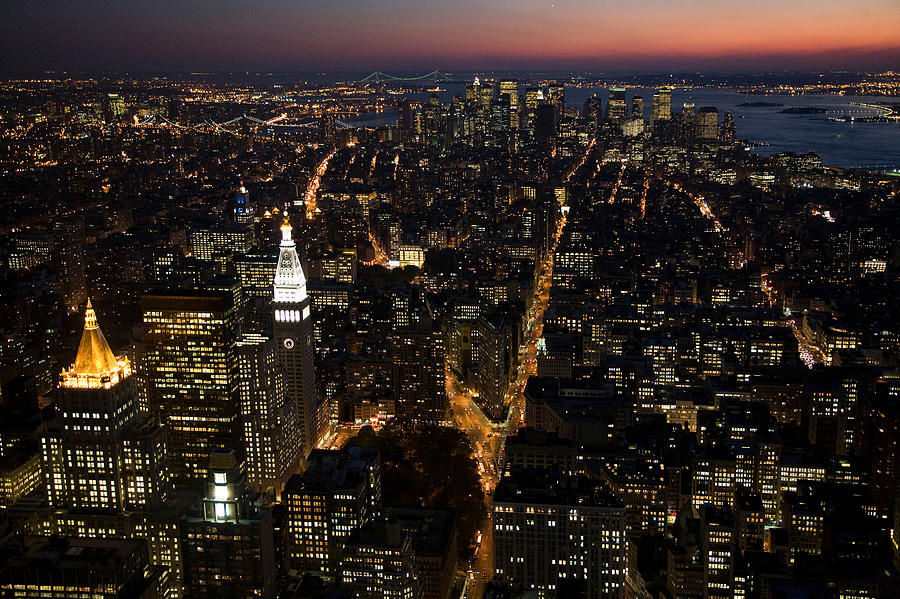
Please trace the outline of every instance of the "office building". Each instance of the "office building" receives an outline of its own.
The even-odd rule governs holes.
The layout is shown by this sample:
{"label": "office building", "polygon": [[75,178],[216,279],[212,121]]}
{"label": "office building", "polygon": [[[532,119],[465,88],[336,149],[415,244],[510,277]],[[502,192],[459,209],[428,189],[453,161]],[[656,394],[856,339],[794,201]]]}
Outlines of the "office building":
{"label": "office building", "polygon": [[396,520],[388,520],[368,524],[353,532],[349,537],[342,553],[340,568],[340,579],[343,584],[355,589],[360,599],[423,599],[423,592],[417,569],[412,537],[404,533]]}
{"label": "office building", "polygon": [[681,129],[680,133],[683,141],[687,143],[692,143],[696,137],[697,131],[697,114],[695,106],[693,102],[684,102],[682,108],[680,124]]}
{"label": "office building", "polygon": [[393,371],[394,397],[397,415],[412,420],[438,423],[446,419],[449,406],[445,384],[445,342],[444,335],[424,322],[423,325],[399,328],[394,334],[393,351]]}
{"label": "office building", "polygon": [[72,537],[51,537],[27,536],[21,544],[10,547],[12,555],[2,566],[0,581],[0,593],[5,598],[26,599],[51,598],[66,599],[164,599],[166,586],[165,569],[150,565],[146,544],[143,540],[129,539],[95,539]]}
{"label": "office building", "polygon": [[624,87],[611,87],[609,90],[609,98],[607,106],[607,119],[615,123],[622,123],[626,117],[626,91]]}
{"label": "office building", "polygon": [[409,99],[403,98],[398,103],[397,107],[398,115],[397,126],[400,133],[400,141],[405,143],[409,141],[412,128]]}
{"label": "office building", "polygon": [[268,300],[271,296],[275,273],[277,265],[277,254],[271,251],[252,249],[248,252],[235,256],[233,262],[236,275],[241,287],[241,292],[248,301],[259,300]]}
{"label": "office building", "polygon": [[138,414],[138,403],[131,365],[126,357],[115,358],[99,326],[95,313],[89,300],[85,315],[85,326],[74,364],[62,373],[56,399],[57,417],[43,439],[43,459],[50,506],[80,511],[118,513],[127,510],[157,509],[169,498],[170,486],[165,444],[165,431],[155,424],[142,421]]}
{"label": "office building", "polygon": [[28,228],[19,232],[13,237],[8,259],[9,267],[13,270],[23,270],[50,261],[54,246],[53,236],[46,230]]}
{"label": "office building", "polygon": [[672,540],[667,544],[666,581],[667,590],[672,596],[699,599],[705,597],[706,585],[706,569],[707,561],[702,552],[703,539],[700,512],[689,502],[684,504],[678,513],[671,528]]}
{"label": "office building", "polygon": [[718,110],[714,107],[701,107],[696,116],[696,135],[698,139],[705,140],[715,140],[719,138],[719,131]]}
{"label": "office building", "polygon": [[41,534],[104,539],[113,538],[146,539],[149,547],[150,562],[165,569],[167,597],[180,597],[181,574],[175,510],[171,503],[172,492],[167,451],[166,430],[153,419],[139,415],[134,376],[128,358],[114,356],[99,326],[92,306],[89,302],[85,316],[85,326],[74,364],[62,372],[56,398],[56,416],[43,436],[43,468],[48,503],[52,511],[38,514]]}
{"label": "office building", "polygon": [[733,597],[735,556],[735,530],[731,509],[707,504],[701,511],[701,522],[702,554],[704,562],[704,573],[705,597],[712,599],[729,599]]}
{"label": "office building", "polygon": [[53,250],[53,255],[57,272],[60,293],[67,308],[71,311],[75,311],[87,298],[85,239],[86,239],[84,219],[79,217],[69,217],[56,220],[53,225],[53,237],[55,242]]}
{"label": "office building", "polygon": [[189,239],[191,255],[200,260],[225,262],[231,258],[233,254],[240,254],[250,251],[254,244],[254,238],[252,229],[244,226],[227,225],[222,227],[204,227],[191,230]]}
{"label": "office building", "polygon": [[639,119],[643,122],[645,113],[644,102],[643,97],[639,95],[635,95],[632,99],[631,112],[631,119]]}
{"label": "office building", "polygon": [[651,102],[651,124],[655,129],[659,126],[661,121],[668,121],[671,117],[671,89],[664,87],[659,89],[657,93],[653,95]]}
{"label": "office building", "polygon": [[724,142],[734,142],[736,139],[736,128],[734,118],[730,111],[726,111],[722,121],[720,135],[720,139]]}
{"label": "office building", "polygon": [[499,83],[499,96],[508,98],[509,106],[509,129],[515,131],[519,129],[519,83],[517,79],[502,79]]}
{"label": "office building", "polygon": [[294,409],[301,438],[302,458],[306,457],[326,435],[329,424],[329,414],[325,403],[320,401],[317,392],[314,367],[314,355],[310,299],[307,292],[306,279],[292,236],[292,228],[286,212],[281,229],[282,233],[279,256],[274,280],[273,313],[276,348],[276,363],[284,376],[288,400],[294,404]]}
{"label": "office building", "polygon": [[502,96],[491,103],[491,131],[495,134],[504,134],[510,132],[510,125],[511,107],[508,96]]}
{"label": "office building", "polygon": [[388,517],[391,522],[396,522],[403,534],[411,538],[416,572],[422,592],[422,599],[448,599],[452,590],[458,564],[457,519],[454,511],[428,508],[390,508]]}
{"label": "office building", "polygon": [[565,88],[563,84],[557,84],[559,83],[549,85],[547,99],[550,105],[554,107],[557,119],[560,119],[564,113],[565,109]]}
{"label": "office building", "polygon": [[514,345],[512,323],[501,315],[479,317],[475,325],[473,333],[475,347],[472,354],[477,356],[477,374],[476,378],[479,392],[478,402],[482,410],[491,418],[498,421],[504,417],[506,406],[506,397],[513,371]]}
{"label": "office building", "polygon": [[235,195],[234,204],[234,222],[239,225],[252,227],[255,220],[255,211],[250,199],[249,193],[242,181]]}
{"label": "office building", "polygon": [[234,598],[258,597],[263,599],[276,597],[276,569],[273,526],[271,511],[254,502],[254,494],[246,488],[243,468],[232,450],[216,449],[209,455],[208,476],[205,492],[199,504],[182,518],[181,525],[185,596],[191,598]]}
{"label": "office building", "polygon": [[350,447],[340,450],[315,450],[310,454],[305,471],[290,478],[282,494],[285,516],[282,535],[284,542],[283,554],[286,567],[318,575],[331,576],[336,575],[344,545],[351,533],[379,516],[382,509],[381,470],[380,453],[375,449]]}
{"label": "office building", "polygon": [[190,290],[175,290],[144,296],[141,301],[143,316],[146,374],[151,413],[166,426],[168,433],[168,447],[173,476],[180,482],[199,482],[206,479],[209,454],[213,449],[223,447],[241,448],[240,404],[238,392],[237,329],[237,317],[233,294],[226,292]]}
{"label": "office building", "polygon": [[240,406],[247,481],[248,487],[257,492],[278,496],[289,476],[300,466],[300,438],[294,404],[287,400],[283,374],[276,369],[275,348],[274,341],[269,337],[255,333],[244,333],[237,343],[237,349]]}
{"label": "office building", "polygon": [[582,477],[562,477],[554,470],[518,470],[503,478],[495,491],[493,509],[494,568],[497,576],[537,592],[538,597],[556,597],[559,583],[578,584],[586,599],[602,599],[621,598],[625,597],[626,551],[626,507],[601,483]]}

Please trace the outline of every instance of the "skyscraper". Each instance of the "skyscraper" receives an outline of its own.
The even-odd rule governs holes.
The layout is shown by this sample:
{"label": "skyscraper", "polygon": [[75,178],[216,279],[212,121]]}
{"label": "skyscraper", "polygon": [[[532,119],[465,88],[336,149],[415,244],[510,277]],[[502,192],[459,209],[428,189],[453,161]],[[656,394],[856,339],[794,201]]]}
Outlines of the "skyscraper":
{"label": "skyscraper", "polygon": [[239,448],[241,432],[239,419],[238,368],[236,349],[237,314],[232,295],[226,292],[182,290],[147,295],[142,298],[148,393],[151,412],[167,426],[173,475],[178,479],[200,481],[206,477],[209,453],[216,447]]}
{"label": "skyscraper", "polygon": [[510,129],[511,107],[508,96],[504,96],[493,102],[491,106],[491,128],[494,133],[507,133]]}
{"label": "skyscraper", "polygon": [[335,574],[345,542],[353,531],[370,522],[380,514],[382,508],[381,465],[379,450],[371,448],[349,447],[339,451],[327,450],[315,450],[309,456],[306,471],[291,477],[282,493],[282,502],[285,506],[284,539],[284,559],[286,567],[308,572],[331,575]]}
{"label": "skyscraper", "polygon": [[252,226],[255,216],[255,212],[250,200],[249,193],[241,181],[240,186],[235,196],[234,215],[235,224],[244,225],[248,225]]}
{"label": "skyscraper", "polygon": [[465,99],[467,110],[473,111],[477,110],[477,106],[479,101],[480,87],[481,86],[480,81],[476,75],[472,84],[466,86],[465,95]]}
{"label": "skyscraper", "polygon": [[694,103],[692,102],[685,102],[682,107],[681,120],[681,135],[683,139],[690,142],[694,139],[696,135],[697,115]]}
{"label": "skyscraper", "polygon": [[543,144],[548,144],[553,141],[556,135],[557,125],[557,114],[552,104],[542,102],[538,104],[535,112],[534,125],[534,136],[536,141]]}
{"label": "skyscraper", "polygon": [[241,288],[241,292],[248,302],[258,300],[268,302],[271,297],[271,290],[277,263],[277,254],[267,249],[255,249],[235,257],[233,263]]}
{"label": "skyscraper", "polygon": [[400,134],[400,142],[409,142],[410,134],[412,128],[411,124],[410,105],[409,101],[405,97],[399,101],[397,106],[398,116],[397,126]]}
{"label": "skyscraper", "polygon": [[283,374],[276,370],[274,341],[269,337],[255,333],[245,333],[237,343],[237,352],[239,368],[239,394],[247,479],[248,486],[257,492],[278,495],[290,475],[299,464],[300,456],[300,437],[293,403],[287,400]]}
{"label": "skyscraper", "polygon": [[55,244],[53,252],[56,266],[60,292],[67,308],[73,311],[86,300],[85,224],[82,217],[68,217],[59,219],[53,224],[53,236]]}
{"label": "skyscraper", "polygon": [[609,90],[609,100],[607,106],[607,119],[616,123],[620,123],[624,121],[626,116],[625,91],[625,87],[611,87]]}
{"label": "skyscraper", "polygon": [[509,128],[514,131],[519,129],[519,83],[517,79],[504,79],[499,81],[499,95],[502,100],[503,95],[509,98]]}
{"label": "skyscraper", "polygon": [[319,132],[321,143],[333,147],[337,145],[337,132],[335,118],[333,114],[322,114],[319,119]]}
{"label": "skyscraper", "polygon": [[480,82],[478,94],[478,100],[480,109],[485,115],[490,113],[491,104],[494,98],[494,88],[492,84],[488,83]]}
{"label": "skyscraper", "polygon": [[595,94],[585,101],[583,109],[583,116],[588,123],[591,130],[596,129],[597,124],[599,121],[601,113],[601,101]]}
{"label": "skyscraper", "polygon": [[719,138],[719,132],[718,111],[716,107],[702,107],[697,114],[696,135],[698,139],[709,140],[714,140]]}
{"label": "skyscraper", "polygon": [[293,402],[302,444],[302,458],[306,457],[326,435],[328,424],[328,411],[318,397],[315,378],[310,300],[307,291],[306,280],[292,235],[292,228],[285,212],[279,258],[274,281],[273,312],[277,364],[284,375],[288,400]]}
{"label": "skyscraper", "polygon": [[651,125],[655,127],[662,121],[668,121],[671,117],[671,88],[664,87],[659,89],[658,93],[654,94],[652,98],[651,111]]}
{"label": "skyscraper", "polygon": [[361,599],[380,599],[389,597],[417,599],[422,598],[422,587],[414,553],[412,536],[404,533],[396,521],[382,521],[362,527],[351,536],[343,550],[340,570],[342,583],[355,589]]}
{"label": "skyscraper", "polygon": [[544,96],[543,91],[539,88],[527,88],[525,94],[525,104],[527,109],[531,110],[535,110],[539,102],[544,100]]}
{"label": "skyscraper", "polygon": [[513,330],[509,322],[500,315],[483,316],[477,321],[475,329],[476,349],[478,357],[477,380],[480,407],[489,417],[497,421],[501,420],[505,414],[506,398],[512,372]]}
{"label": "skyscraper", "polygon": [[523,111],[523,117],[520,123],[520,128],[531,133],[535,133],[535,121],[538,104],[545,100],[544,92],[539,88],[528,88],[525,92],[525,107]]}
{"label": "skyscraper", "polygon": [[254,237],[252,229],[245,226],[229,225],[221,226],[217,224],[210,227],[198,227],[190,231],[190,249],[193,257],[203,260],[218,260],[224,263],[229,260],[232,254],[239,254],[247,252],[253,247]]}
{"label": "skyscraper", "polygon": [[644,101],[643,97],[639,95],[635,95],[632,100],[631,113],[631,118],[644,120]]}
{"label": "skyscraper", "polygon": [[174,511],[170,499],[172,494],[166,443],[166,430],[154,420],[139,416],[134,375],[129,361],[125,356],[115,357],[98,325],[93,307],[88,302],[84,330],[74,364],[62,373],[56,399],[57,415],[43,437],[43,464],[48,503],[53,510],[42,519],[41,526],[45,534],[99,538],[139,538],[147,540],[151,563],[168,568],[169,597],[180,596],[181,570]]}
{"label": "skyscraper", "polygon": [[270,598],[276,596],[276,576],[273,526],[271,511],[253,502],[253,494],[246,489],[244,471],[232,450],[215,450],[209,457],[206,491],[198,506],[181,520],[185,595],[192,598],[247,597]]}
{"label": "skyscraper", "polygon": [[78,599],[82,597],[92,597],[100,599],[159,599],[166,596],[165,569],[149,565],[146,544],[140,539],[105,539],[28,536],[20,546],[13,545],[11,558],[0,563],[4,575],[0,583],[0,594],[7,598],[26,598],[51,597],[59,599]]}
{"label": "skyscraper", "polygon": [[[609,599],[625,597],[626,549],[626,510],[621,501],[602,483],[581,477],[569,479],[550,469],[520,469],[503,478],[496,489],[493,506],[493,532],[494,566],[496,575],[538,592],[538,596],[579,596],[591,599]],[[583,587],[580,595],[555,594],[556,587],[564,578]]]}
{"label": "skyscraper", "polygon": [[394,394],[397,415],[416,421],[439,422],[445,420],[449,406],[444,381],[445,348],[443,335],[427,322],[419,326],[399,328],[394,334],[393,355],[393,365]]}
{"label": "skyscraper", "polygon": [[723,118],[720,134],[720,140],[727,142],[734,142],[736,138],[736,131],[735,122],[731,112],[726,112]]}
{"label": "skyscraper", "polygon": [[157,427],[142,432],[135,424],[139,423],[137,395],[130,362],[126,357],[115,358],[98,324],[96,315],[89,300],[85,315],[85,326],[74,364],[62,373],[57,394],[57,419],[43,439],[45,476],[50,505],[57,508],[113,513],[128,509],[156,508],[167,499],[170,492],[168,466],[166,462],[164,432]]}
{"label": "skyscraper", "polygon": [[556,110],[557,118],[561,117],[565,109],[565,89],[563,84],[551,84],[548,88],[548,99],[551,105],[553,105]]}

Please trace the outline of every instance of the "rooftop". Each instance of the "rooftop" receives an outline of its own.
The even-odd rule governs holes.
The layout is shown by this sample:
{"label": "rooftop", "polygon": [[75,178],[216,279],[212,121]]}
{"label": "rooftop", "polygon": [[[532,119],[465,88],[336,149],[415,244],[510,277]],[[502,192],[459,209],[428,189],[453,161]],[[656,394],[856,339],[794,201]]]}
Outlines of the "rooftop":
{"label": "rooftop", "polygon": [[99,327],[95,313],[90,300],[88,300],[85,315],[85,326],[73,366],[63,371],[61,379],[62,387],[91,388],[108,387],[117,383],[119,379],[128,377],[131,373],[131,368],[128,359],[124,357],[117,359],[112,352],[106,339]]}

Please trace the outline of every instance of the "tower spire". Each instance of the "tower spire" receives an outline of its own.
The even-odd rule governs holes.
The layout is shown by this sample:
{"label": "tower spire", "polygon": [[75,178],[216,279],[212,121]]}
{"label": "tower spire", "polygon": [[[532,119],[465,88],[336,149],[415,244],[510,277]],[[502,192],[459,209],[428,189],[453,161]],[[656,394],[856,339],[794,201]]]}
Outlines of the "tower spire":
{"label": "tower spire", "polygon": [[99,376],[119,371],[119,363],[113,354],[105,337],[99,327],[96,315],[89,298],[85,312],[85,325],[73,368],[75,375],[83,377]]}
{"label": "tower spire", "polygon": [[99,326],[97,322],[96,315],[91,302],[90,298],[88,298],[86,307],[85,316],[85,330],[90,330],[99,329]]}
{"label": "tower spire", "polygon": [[306,280],[292,235],[292,229],[287,210],[285,210],[281,228],[282,238],[280,245],[280,251],[274,281],[274,301],[281,303],[301,302],[307,298]]}
{"label": "tower spire", "polygon": [[292,229],[287,208],[284,209],[283,216],[283,221],[281,226],[282,236],[281,247],[294,246],[295,244],[292,238]]}

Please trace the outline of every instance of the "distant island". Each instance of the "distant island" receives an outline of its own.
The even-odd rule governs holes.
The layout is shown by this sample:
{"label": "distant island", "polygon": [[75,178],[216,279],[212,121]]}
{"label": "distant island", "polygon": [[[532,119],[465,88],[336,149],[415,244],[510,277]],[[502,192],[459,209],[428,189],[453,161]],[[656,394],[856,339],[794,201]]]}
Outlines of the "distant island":
{"label": "distant island", "polygon": [[780,103],[761,101],[756,101],[752,102],[746,101],[736,106],[741,107],[780,107],[785,105]]}
{"label": "distant island", "polygon": [[817,114],[827,114],[827,109],[820,107],[801,107],[793,106],[780,111],[781,114],[796,114],[800,115]]}

